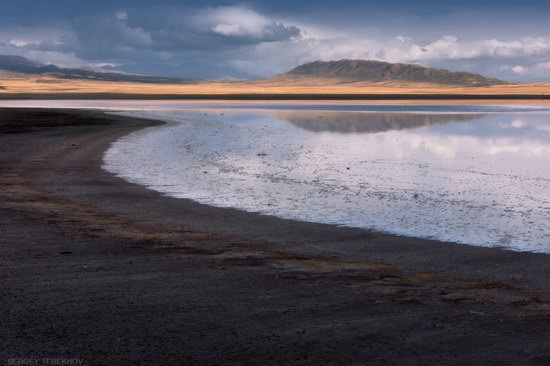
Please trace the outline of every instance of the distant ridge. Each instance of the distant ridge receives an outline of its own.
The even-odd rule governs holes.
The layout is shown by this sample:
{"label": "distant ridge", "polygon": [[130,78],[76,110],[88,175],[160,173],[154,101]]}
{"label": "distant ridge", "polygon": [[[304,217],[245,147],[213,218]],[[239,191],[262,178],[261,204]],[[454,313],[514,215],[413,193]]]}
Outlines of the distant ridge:
{"label": "distant ridge", "polygon": [[17,73],[37,75],[52,75],[62,79],[83,79],[104,81],[127,82],[154,83],[173,83],[188,82],[191,80],[185,79],[169,78],[143,75],[112,72],[106,72],[83,69],[71,68],[65,68],[54,65],[46,65],[38,62],[32,61],[24,57],[8,55],[0,55],[0,70]]}
{"label": "distant ridge", "polygon": [[435,69],[413,64],[392,63],[367,60],[341,60],[337,61],[317,61],[306,63],[278,76],[273,79],[292,81],[317,78],[333,79],[338,82],[344,83],[367,82],[397,82],[430,83],[469,87],[483,87],[508,83],[497,79],[485,77],[481,75],[467,72],[453,72],[443,69]]}

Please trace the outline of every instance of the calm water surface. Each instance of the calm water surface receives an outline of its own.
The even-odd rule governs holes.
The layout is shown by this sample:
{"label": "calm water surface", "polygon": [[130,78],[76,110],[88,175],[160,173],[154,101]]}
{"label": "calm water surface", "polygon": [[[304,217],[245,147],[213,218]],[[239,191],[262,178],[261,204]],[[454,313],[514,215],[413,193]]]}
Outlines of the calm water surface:
{"label": "calm water surface", "polygon": [[478,245],[550,253],[550,109],[544,106],[448,105],[328,103],[271,103],[97,102],[65,102],[74,106],[123,110],[125,114],[153,117],[173,122],[165,126],[149,128],[119,139],[105,154],[105,169],[126,179],[174,197],[185,198],[220,207],[230,207],[288,218],[372,229],[398,234]]}

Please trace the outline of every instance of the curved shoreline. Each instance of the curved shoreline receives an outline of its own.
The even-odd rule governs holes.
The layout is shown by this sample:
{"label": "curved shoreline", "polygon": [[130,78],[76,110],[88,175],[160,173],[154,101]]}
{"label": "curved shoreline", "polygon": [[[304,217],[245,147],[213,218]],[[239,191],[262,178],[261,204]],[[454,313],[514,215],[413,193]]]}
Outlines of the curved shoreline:
{"label": "curved shoreline", "polygon": [[[86,353],[91,360],[130,360],[149,351],[154,365],[184,358],[200,363],[237,360],[291,362],[303,348],[303,344],[312,344],[307,363],[342,360],[378,363],[416,360],[452,359],[465,362],[525,360],[517,350],[528,347],[531,359],[548,360],[544,337],[548,334],[548,306],[550,302],[550,263],[548,255],[516,252],[395,236],[363,230],[280,219],[231,209],[209,207],[188,200],[171,198],[115,177],[101,168],[103,154],[113,140],[130,132],[159,122],[107,115],[100,112],[0,109],[0,141],[4,149],[0,163],[3,191],[0,195],[2,229],[8,243],[2,247],[4,291],[13,297],[2,310],[11,314],[8,326],[4,327],[7,348],[13,353],[58,351],[67,338],[51,345],[51,332],[39,329],[43,321],[80,332],[69,345],[70,352]],[[98,355],[117,346],[100,325],[108,322],[129,348],[124,356]],[[502,333],[502,342],[491,348],[487,348],[491,333]],[[377,347],[363,347],[365,334],[373,334],[367,343]],[[68,308],[66,318],[58,318],[59,308]],[[155,339],[145,318],[154,323]],[[267,337],[274,331],[286,339]],[[164,332],[174,324],[178,324],[171,334]],[[29,317],[38,323],[29,329]],[[72,295],[81,300],[71,306]],[[394,319],[393,327],[387,327],[388,319]],[[131,346],[136,338],[144,344]],[[206,338],[197,337],[197,332],[205,332]],[[190,343],[181,350],[182,339]],[[210,319],[205,324],[197,314]],[[396,354],[391,347],[406,351]],[[56,298],[58,289],[65,295]],[[459,337],[468,328],[468,336]],[[384,346],[379,340],[391,340]],[[142,295],[153,291],[155,296]]]}
{"label": "curved shoreline", "polygon": [[[525,159],[519,164],[513,159],[500,162],[486,152],[501,146],[475,131],[489,128],[495,121],[477,116],[470,118],[460,115],[440,119],[435,116],[415,118],[411,115],[402,120],[394,120],[391,113],[379,113],[386,125],[373,116],[366,125],[364,118],[347,120],[358,126],[387,126],[388,137],[368,133],[330,134],[330,142],[308,129],[345,119],[345,115],[329,115],[306,112],[314,116],[303,126],[298,125],[299,115],[292,114],[282,118],[271,112],[243,111],[233,114],[224,110],[228,117],[197,117],[193,112],[177,111],[169,112],[136,110],[119,113],[127,117],[148,118],[168,122],[165,126],[144,129],[118,139],[104,154],[104,169],[128,181],[176,198],[187,198],[202,204],[218,207],[231,207],[244,211],[294,220],[356,228],[399,236],[506,249],[550,254],[550,240],[544,192],[550,180],[544,164],[537,164],[537,158]],[[439,124],[455,123],[478,119],[469,125],[466,139],[455,131],[450,131],[450,137],[438,130]],[[268,126],[234,124],[235,120],[264,117],[264,113],[275,120],[273,130],[267,133]],[[506,134],[495,128],[494,139],[507,139],[507,146],[516,148],[524,144],[511,133]],[[435,139],[429,132],[414,134],[415,125],[434,126]],[[541,132],[533,132],[529,144],[545,143]],[[520,117],[498,118],[498,125],[504,125]],[[440,161],[441,155],[455,154],[453,162]],[[407,147],[416,144],[416,139],[422,139],[423,149]],[[451,178],[460,173],[460,186]],[[420,176],[412,167],[426,169]],[[419,150],[431,151],[418,158]],[[285,145],[284,153],[273,146]],[[343,161],[348,170],[338,171]],[[408,183],[388,184],[405,179]],[[395,156],[394,149],[406,158]],[[396,129],[408,130],[402,135]],[[350,143],[350,149],[340,149]],[[256,143],[247,145],[250,138]],[[365,184],[364,176],[371,177]],[[332,192],[327,198],[323,192]],[[337,131],[326,128],[329,133]],[[532,123],[541,122],[534,118]]]}
{"label": "curved shoreline", "polygon": [[[522,252],[500,248],[481,247],[473,245],[397,235],[360,228],[342,226],[289,219],[231,208],[216,207],[183,198],[175,198],[128,181],[105,170],[105,173],[123,181],[127,184],[138,186],[162,199],[162,210],[157,204],[149,206],[148,211],[157,213],[165,224],[168,220],[174,225],[183,221],[187,230],[207,232],[225,236],[234,236],[248,241],[252,240],[269,243],[264,245],[258,244],[261,250],[275,250],[290,251],[306,256],[335,256],[348,260],[374,260],[389,262],[419,270],[433,270],[449,272],[453,274],[467,275],[479,271],[478,266],[483,263],[489,267],[483,269],[484,275],[493,276],[505,281],[510,279],[510,272],[516,277],[525,264],[530,271],[521,273],[521,277],[525,279],[531,276],[537,282],[535,271],[543,270],[544,275],[550,275],[550,255],[543,253]],[[152,119],[158,124],[164,125],[168,123],[160,119]],[[504,269],[501,264],[505,260],[510,267]],[[516,259],[519,267],[512,267]],[[147,218],[154,223],[155,217]],[[161,225],[160,221],[154,225]],[[102,166],[103,160],[98,164]],[[131,119],[136,117],[126,116]],[[130,207],[124,209],[130,211]]]}

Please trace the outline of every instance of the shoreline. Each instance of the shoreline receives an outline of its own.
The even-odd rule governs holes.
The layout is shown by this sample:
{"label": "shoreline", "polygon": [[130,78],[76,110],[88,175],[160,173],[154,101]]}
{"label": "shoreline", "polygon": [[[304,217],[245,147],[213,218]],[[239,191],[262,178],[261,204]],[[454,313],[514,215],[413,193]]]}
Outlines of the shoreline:
{"label": "shoreline", "polygon": [[[125,157],[121,160],[119,150],[126,151],[130,150],[124,146],[132,145],[138,149],[142,142],[147,147],[147,139],[141,139],[141,143],[131,142],[122,143],[116,142],[105,152],[104,163],[104,169],[130,183],[143,186],[167,196],[180,199],[185,199],[192,202],[198,203],[217,208],[233,208],[239,211],[282,219],[287,219],[316,224],[325,224],[333,227],[337,227],[362,230],[380,235],[384,235],[404,238],[408,239],[412,242],[415,239],[432,241],[447,245],[454,245],[458,244],[476,247],[493,248],[515,252],[550,254],[550,252],[544,245],[549,241],[544,238],[540,238],[540,247],[533,246],[536,242],[537,238],[531,240],[526,236],[522,235],[521,228],[513,231],[515,237],[524,241],[521,243],[531,245],[531,247],[521,248],[521,244],[511,241],[505,245],[498,241],[491,238],[465,240],[460,238],[460,235],[447,235],[447,237],[435,234],[431,235],[426,235],[428,230],[434,229],[430,226],[425,231],[413,225],[406,229],[398,228],[392,225],[391,220],[386,219],[382,224],[378,223],[376,227],[371,224],[366,226],[363,221],[355,225],[350,224],[350,220],[359,214],[361,214],[360,210],[364,209],[368,212],[368,206],[361,206],[364,208],[357,208],[354,215],[342,217],[333,212],[337,216],[332,216],[329,218],[318,216],[312,219],[308,219],[308,210],[301,209],[293,213],[283,211],[266,206],[250,205],[242,205],[238,199],[233,198],[232,204],[227,204],[224,198],[212,199],[212,195],[221,197],[228,192],[226,188],[221,191],[211,192],[210,198],[202,195],[197,199],[190,198],[196,192],[193,188],[187,193],[180,188],[175,188],[172,184],[178,184],[182,183],[173,181],[168,185],[161,181],[157,180],[153,177],[143,173],[143,169],[148,170],[143,164],[135,165],[136,161],[129,163],[135,167],[129,170],[125,167],[128,163]],[[180,115],[177,118],[175,114],[160,113],[156,111],[147,112],[138,110],[130,111],[114,112],[108,111],[106,112],[132,118],[149,118],[158,121],[163,122],[165,127],[176,127],[179,122],[201,123],[203,120],[196,120],[190,116]],[[434,217],[432,221],[437,228],[446,228],[445,222]],[[497,112],[461,112],[459,113],[477,115],[480,113],[493,114],[502,113],[502,111]],[[145,134],[151,136],[156,136],[155,133],[162,131],[159,127],[152,130],[146,129],[151,132]],[[188,147],[189,152],[195,150],[194,145],[187,145],[188,144],[193,144],[197,141],[192,140],[185,143]],[[494,227],[487,227],[483,230],[477,230],[486,233],[491,231]],[[201,173],[205,170],[209,170],[207,166],[202,166],[197,173]],[[324,124],[319,120],[314,122],[317,127]],[[148,160],[147,156],[143,156],[143,162],[140,158],[140,163],[144,163]],[[457,218],[456,217],[448,223],[452,225],[457,222]],[[436,112],[433,114],[440,114],[455,113],[457,112]],[[331,120],[331,115],[323,116],[326,120]],[[431,215],[430,210],[426,210],[423,215]],[[156,159],[156,167],[160,166],[159,159]],[[391,112],[392,114],[405,113],[411,112]],[[149,155],[150,149],[147,149],[144,154]],[[206,119],[206,122],[215,121],[211,119]],[[217,144],[213,144],[211,148],[216,148]],[[194,178],[190,178],[187,182],[192,182]],[[291,119],[286,116],[286,123]],[[165,158],[161,160],[170,160],[170,157]],[[233,188],[231,195],[236,194]],[[374,121],[369,121],[369,125],[372,125]],[[108,153],[114,149],[113,155]],[[137,136],[143,136],[142,131]],[[122,141],[130,139],[123,137]],[[461,234],[468,234],[467,230]],[[169,180],[169,175],[164,177]],[[418,214],[413,217],[421,217]],[[548,115],[546,110],[543,114]],[[307,131],[316,130],[312,128]],[[159,140],[157,136],[154,140]],[[195,182],[194,187],[198,186]],[[223,180],[228,178],[219,178]],[[461,221],[464,227],[464,221]]]}
{"label": "shoreline", "polygon": [[[328,254],[340,257],[346,260],[355,259],[369,260],[369,256],[376,256],[377,260],[394,261],[406,254],[414,256],[410,261],[405,261],[405,265],[424,270],[426,265],[423,256],[430,252],[430,261],[436,258],[440,265],[431,263],[427,266],[429,270],[452,271],[460,268],[460,272],[465,273],[470,265],[468,261],[475,258],[476,262],[471,271],[477,271],[477,260],[496,265],[504,258],[508,259],[515,254],[526,259],[540,257],[540,263],[535,259],[531,266],[542,264],[550,258],[550,253],[545,253],[513,250],[505,247],[484,247],[466,243],[448,242],[437,239],[407,236],[364,228],[289,219],[267,214],[233,208],[213,206],[185,198],[176,198],[129,181],[103,169],[103,157],[99,164],[104,173],[122,181],[127,184],[137,186],[166,199],[167,207],[174,206],[171,216],[177,216],[178,202],[182,206],[189,207],[207,217],[193,218],[185,216],[181,220],[186,222],[187,228],[196,231],[204,231],[218,235],[244,237],[248,240],[266,241],[270,247],[279,243],[282,231],[287,237],[283,240],[295,243],[305,242],[312,238],[323,245],[318,247],[307,244],[307,249],[298,255],[307,255],[323,256]],[[498,277],[503,280],[508,280],[507,269],[498,273],[487,269],[487,274]],[[131,119],[142,119],[135,116],[100,111],[100,113],[106,113]],[[165,125],[171,123],[159,118],[150,118],[156,125]],[[363,240],[373,241],[374,237],[381,242],[365,248]],[[211,225],[211,219],[223,225],[215,227]],[[550,274],[550,263],[542,268]],[[288,246],[283,244],[280,250],[290,250]],[[303,249],[296,245],[291,249],[298,250]],[[526,278],[529,274],[523,274],[521,278]],[[348,238],[360,238],[352,241]],[[371,250],[365,254],[365,249]],[[276,230],[272,233],[274,225]],[[267,248],[262,250],[275,249]]]}
{"label": "shoreline", "polygon": [[[200,364],[243,359],[249,362],[277,363],[301,360],[305,363],[345,361],[370,363],[453,360],[458,364],[466,362],[526,361],[543,363],[550,360],[544,337],[549,336],[550,294],[550,263],[548,254],[517,252],[397,236],[364,230],[281,219],[232,209],[216,208],[183,199],[171,198],[116,177],[101,168],[103,153],[114,140],[131,132],[163,123],[84,110],[0,109],[0,141],[5,149],[0,162],[4,192],[0,194],[1,224],[7,242],[2,248],[4,291],[11,297],[1,310],[11,318],[2,332],[11,355],[22,355],[31,350],[43,356],[62,351],[102,361],[150,360],[153,365],[184,359]],[[127,353],[116,357],[107,353],[116,343],[120,337]],[[60,339],[52,344],[50,331],[40,328],[43,323],[52,324]],[[65,348],[67,329],[78,333]],[[59,316],[60,306],[69,315]],[[106,336],[109,328],[117,337]],[[500,334],[496,343],[490,334]]]}

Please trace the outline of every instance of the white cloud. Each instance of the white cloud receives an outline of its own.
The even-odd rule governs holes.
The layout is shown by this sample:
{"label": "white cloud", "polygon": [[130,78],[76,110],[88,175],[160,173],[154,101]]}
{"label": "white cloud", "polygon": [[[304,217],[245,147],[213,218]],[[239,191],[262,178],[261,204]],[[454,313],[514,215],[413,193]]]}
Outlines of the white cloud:
{"label": "white cloud", "polygon": [[19,47],[23,47],[25,46],[33,43],[33,41],[31,40],[20,39],[16,38],[11,38],[8,43],[13,46]]}
{"label": "white cloud", "polygon": [[406,48],[401,50],[406,52],[400,57],[406,60],[430,60],[453,59],[471,59],[484,57],[491,58],[507,58],[535,56],[550,53],[550,37],[524,38],[514,41],[503,42],[495,39],[485,40],[461,41],[456,37],[452,36],[446,36],[425,45],[413,43]]}
{"label": "white cloud", "polygon": [[395,39],[401,42],[406,42],[413,41],[412,38],[401,35],[400,35],[396,37],[395,38]]}
{"label": "white cloud", "polygon": [[527,72],[528,72],[529,68],[528,68],[524,66],[515,66],[511,68],[512,72],[514,72],[516,74],[523,74]]}
{"label": "white cloud", "polygon": [[232,7],[221,7],[207,11],[206,17],[212,24],[211,30],[217,33],[228,36],[243,36],[262,37],[262,36],[266,29],[272,22],[267,18],[250,9],[238,6]]}
{"label": "white cloud", "polygon": [[207,25],[210,31],[216,34],[228,37],[249,37],[261,40],[285,40],[300,34],[300,30],[294,26],[288,26],[282,23],[277,22],[249,8],[242,6],[222,6],[224,7],[211,8],[197,13],[194,20],[196,24]]}
{"label": "white cloud", "polygon": [[127,21],[128,19],[128,15],[126,11],[120,11],[116,13],[115,14],[117,18],[118,19],[122,21]]}

